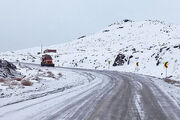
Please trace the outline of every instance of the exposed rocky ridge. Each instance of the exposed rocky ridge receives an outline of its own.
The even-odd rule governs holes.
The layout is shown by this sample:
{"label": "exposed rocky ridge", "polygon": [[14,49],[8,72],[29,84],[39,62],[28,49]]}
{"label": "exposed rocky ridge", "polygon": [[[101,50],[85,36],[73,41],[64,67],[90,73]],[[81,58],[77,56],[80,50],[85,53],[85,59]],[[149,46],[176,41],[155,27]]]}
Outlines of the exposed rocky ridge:
{"label": "exposed rocky ridge", "polygon": [[0,77],[3,78],[13,78],[17,76],[18,74],[18,76],[21,74],[16,71],[16,66],[12,63],[9,62],[5,60],[1,60],[0,58]]}

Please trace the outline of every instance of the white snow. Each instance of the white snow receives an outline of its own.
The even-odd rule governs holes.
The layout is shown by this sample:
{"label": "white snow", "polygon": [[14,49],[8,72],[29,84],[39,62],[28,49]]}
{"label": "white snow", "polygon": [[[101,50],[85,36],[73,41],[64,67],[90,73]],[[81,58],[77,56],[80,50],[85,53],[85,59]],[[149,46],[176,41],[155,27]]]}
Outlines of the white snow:
{"label": "white snow", "polygon": [[[180,45],[180,26],[178,25],[169,24],[164,22],[158,21],[146,20],[148,21],[136,22],[125,22],[115,23],[111,25],[106,28],[101,30],[93,35],[92,35],[79,39],[63,44],[56,45],[44,47],[44,49],[57,49],[58,53],[53,55],[56,66],[71,67],[85,68],[96,69],[108,69],[122,71],[132,72],[136,72],[136,62],[139,62],[139,69],[138,73],[160,77],[165,77],[165,69],[163,65],[167,60],[169,62],[168,75],[173,77],[173,79],[180,80],[180,58],[179,54],[180,50],[179,48],[174,48],[174,46]],[[37,48],[32,48],[10,52],[1,53],[0,57],[13,62],[17,60],[23,62],[40,64],[40,59],[41,55],[36,54],[40,51],[40,47],[35,47]],[[113,67],[112,65],[118,53],[123,53],[127,57],[131,55],[134,57],[130,61],[129,66],[127,63],[122,66],[118,67]],[[158,66],[156,65],[158,60],[160,62]],[[110,65],[108,64],[110,61]],[[131,50],[134,49],[135,51]]]}
{"label": "white snow", "polygon": [[[172,100],[177,106],[178,108],[180,105],[180,84],[175,85],[171,84],[169,84],[165,82],[161,79],[155,78],[150,79],[158,86],[159,86],[160,89],[169,96],[169,98],[173,99]],[[162,99],[161,101],[161,105],[163,103]]]}
{"label": "white snow", "polygon": [[[44,46],[43,49],[57,49],[58,53],[53,55],[53,61],[56,66],[69,67],[92,69],[105,69],[137,73],[140,74],[149,75],[161,78],[165,77],[166,70],[163,64],[167,61],[169,62],[169,66],[167,72],[169,77],[180,82],[180,25],[170,24],[161,21],[153,20],[145,20],[147,21],[135,22],[125,22],[115,23],[100,31],[92,35],[66,43],[57,45],[49,46]],[[9,99],[6,97],[0,99],[0,106],[8,103],[25,99],[30,96],[34,92],[37,94],[55,90],[60,87],[73,86],[77,86],[91,82],[87,80],[86,76],[72,72],[56,69],[52,69],[48,68],[43,70],[46,74],[45,76],[41,76],[40,82],[32,79],[34,76],[41,75],[38,71],[39,67],[34,67],[34,69],[29,71],[28,68],[22,68],[18,70],[28,77],[30,77],[31,82],[33,82],[33,86],[22,88],[17,88],[18,90],[16,92],[16,88],[10,89],[5,86],[0,86],[1,93],[6,91],[5,95],[10,95],[10,97],[12,92],[15,98],[16,99]],[[15,51],[11,51],[0,53],[0,58],[5,59],[12,62],[16,62],[18,61],[26,63],[33,63],[40,64],[41,55],[36,54],[42,49],[39,47],[21,50]],[[180,101],[179,86],[170,85],[162,81],[154,80],[155,83],[160,86],[164,89],[177,100]],[[126,58],[132,55],[133,57],[128,65],[127,62],[122,66],[116,67],[112,66],[114,61],[116,57],[119,53],[125,54]],[[55,78],[51,78],[45,77],[50,70],[55,76]],[[58,78],[58,73],[61,72],[63,76]],[[139,66],[137,69],[136,62],[139,62]],[[38,90],[33,90],[38,87]],[[138,87],[141,87],[140,83]],[[8,102],[1,102],[6,101]]]}
{"label": "white snow", "polygon": [[143,110],[142,107],[143,109],[141,102],[141,96],[137,93],[136,92],[135,99],[134,97],[136,107],[141,119],[144,120],[145,115]]}
{"label": "white snow", "polygon": [[[98,79],[95,76],[90,73],[81,73],[81,72],[65,70],[60,68],[50,68],[48,67],[40,68],[37,66],[32,65],[28,65],[28,67],[25,65],[20,65],[24,67],[18,67],[19,70],[18,71],[22,73],[24,75],[26,75],[25,79],[27,79],[33,83],[33,85],[31,86],[24,86],[19,83],[18,85],[2,86],[0,84],[0,107],[6,105],[6,104],[10,104],[16,102],[22,101],[38,97],[46,96],[46,95],[67,90],[78,86],[87,85],[91,84],[95,79]],[[54,76],[53,77],[49,76],[48,72],[52,72],[52,73]],[[37,77],[39,77],[39,79],[34,79]],[[60,72],[60,77],[59,75]]]}
{"label": "white snow", "polygon": [[[32,100],[30,99],[23,102],[18,102],[20,103],[9,105],[11,106],[0,107],[0,118],[4,120],[12,120],[15,118],[21,120],[23,120],[29,117],[33,120],[37,120],[44,119],[44,117],[47,117],[47,113],[51,114],[52,115],[58,111],[69,105],[69,104],[76,103],[76,101],[78,101],[82,98],[93,92],[91,91],[96,91],[96,92],[105,86],[109,83],[109,78],[103,75],[95,74],[97,73],[92,73],[92,75],[90,71],[90,73],[93,77],[92,81],[89,81],[81,85],[66,90],[62,92],[59,92],[35,99]],[[72,79],[75,79],[78,81],[80,81],[84,78],[83,75],[85,74],[81,75],[76,73],[77,74],[72,74],[72,77],[69,79],[70,77],[67,77],[66,81],[67,80],[71,80],[72,82]],[[5,103],[5,100],[9,99],[11,98],[7,98],[7,99],[0,99],[1,100],[0,103]],[[29,97],[32,93],[29,93],[30,94],[25,96]],[[23,113],[22,115],[19,111],[22,111]],[[77,75],[75,76],[73,78],[73,75]],[[80,80],[77,79],[78,78],[79,76]],[[34,94],[37,95],[37,93],[33,93]],[[65,71],[63,72],[67,72],[69,71]],[[74,107],[78,107],[80,106],[76,106]],[[63,69],[58,69],[61,70]]]}

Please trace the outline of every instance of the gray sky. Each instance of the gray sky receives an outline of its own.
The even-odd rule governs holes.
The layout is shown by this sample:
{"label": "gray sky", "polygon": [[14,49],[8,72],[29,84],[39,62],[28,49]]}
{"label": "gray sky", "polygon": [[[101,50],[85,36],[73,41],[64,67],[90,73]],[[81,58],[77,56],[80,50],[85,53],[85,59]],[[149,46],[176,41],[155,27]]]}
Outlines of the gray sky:
{"label": "gray sky", "polygon": [[66,42],[74,39],[82,35],[86,35],[91,34],[105,27],[110,24],[123,19],[127,18],[138,21],[148,19],[156,19],[166,21],[171,23],[180,24],[180,0],[0,0],[0,52],[5,51],[11,50],[15,50],[32,47],[38,46],[42,43],[44,45],[49,45]]}

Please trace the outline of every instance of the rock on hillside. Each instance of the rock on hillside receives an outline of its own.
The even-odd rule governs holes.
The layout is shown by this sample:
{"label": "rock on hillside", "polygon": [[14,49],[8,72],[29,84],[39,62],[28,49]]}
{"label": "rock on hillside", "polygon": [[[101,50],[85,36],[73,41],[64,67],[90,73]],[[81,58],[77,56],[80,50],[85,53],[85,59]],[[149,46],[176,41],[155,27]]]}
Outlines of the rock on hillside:
{"label": "rock on hillside", "polygon": [[3,78],[12,78],[18,75],[19,75],[16,71],[16,66],[13,64],[5,60],[1,60],[0,58],[0,77]]}

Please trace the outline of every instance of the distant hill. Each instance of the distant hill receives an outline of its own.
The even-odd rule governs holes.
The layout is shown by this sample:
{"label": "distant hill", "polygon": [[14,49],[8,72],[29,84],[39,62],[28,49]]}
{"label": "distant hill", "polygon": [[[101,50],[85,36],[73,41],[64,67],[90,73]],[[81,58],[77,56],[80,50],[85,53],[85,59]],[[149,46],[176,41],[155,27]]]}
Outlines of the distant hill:
{"label": "distant hill", "polygon": [[[180,26],[166,23],[161,21],[155,20],[148,20],[139,22],[135,22],[131,20],[125,20],[118,23],[114,23],[92,35],[88,36],[85,35],[73,41],[67,43],[45,47],[51,49],[57,49],[58,54],[54,55],[54,60],[55,64],[59,66],[70,67],[75,67],[93,69],[107,69],[123,71],[132,72],[136,72],[149,75],[160,77],[165,77],[165,69],[163,65],[167,60],[169,62],[168,75],[173,77],[175,79],[180,79]],[[23,50],[1,53],[0,57],[11,61],[31,62],[40,64],[40,55],[36,54],[40,51],[40,46],[36,48],[32,48]],[[115,65],[113,66],[115,60],[118,54],[124,54],[123,63],[119,66]],[[139,66],[137,69],[136,64],[139,61]]]}

